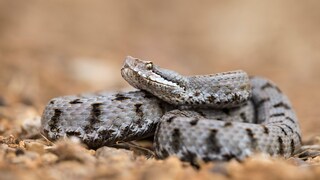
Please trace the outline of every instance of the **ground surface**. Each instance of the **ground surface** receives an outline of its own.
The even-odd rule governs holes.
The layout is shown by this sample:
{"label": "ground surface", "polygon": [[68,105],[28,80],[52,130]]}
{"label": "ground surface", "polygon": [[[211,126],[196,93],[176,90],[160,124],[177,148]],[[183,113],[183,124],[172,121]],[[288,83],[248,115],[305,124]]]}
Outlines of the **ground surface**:
{"label": "ground surface", "polygon": [[[308,0],[302,2],[282,1],[241,1],[215,2],[206,0],[201,2],[171,1],[105,1],[94,0],[90,1],[78,0],[65,1],[61,0],[44,1],[36,0],[25,1],[21,0],[0,0],[0,179],[32,179],[36,178],[59,179],[65,178],[76,179],[108,178],[119,179],[166,179],[171,178],[182,179],[186,178],[247,179],[271,178],[284,179],[317,179],[320,175],[320,158],[319,154],[320,138],[320,112],[318,108],[320,104],[320,50],[320,2]],[[155,160],[149,152],[130,145],[131,151],[103,147],[95,151],[87,149],[75,141],[49,142],[40,135],[38,129],[43,108],[51,98],[62,95],[104,90],[116,90],[130,88],[120,76],[120,68],[125,55],[130,55],[144,59],[152,60],[161,66],[178,71],[183,74],[204,74],[237,69],[242,69],[252,74],[268,77],[278,84],[291,100],[299,117],[306,151],[286,160],[279,158],[275,159],[258,155],[243,162],[214,163],[204,164],[197,170],[173,157],[165,160]],[[151,144],[142,142],[143,147]]]}

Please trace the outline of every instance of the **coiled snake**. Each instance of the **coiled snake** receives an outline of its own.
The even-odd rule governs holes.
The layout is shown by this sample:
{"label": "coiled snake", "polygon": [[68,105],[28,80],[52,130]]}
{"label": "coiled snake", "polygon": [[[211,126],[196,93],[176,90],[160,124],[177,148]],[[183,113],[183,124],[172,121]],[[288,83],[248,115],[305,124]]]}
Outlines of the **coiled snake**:
{"label": "coiled snake", "polygon": [[257,151],[272,155],[290,157],[301,147],[301,137],[299,125],[296,116],[288,99],[275,84],[268,80],[258,77],[249,77],[244,71],[234,71],[202,76],[183,76],[173,71],[161,68],[148,61],[144,61],[128,56],[121,70],[122,76],[133,86],[141,90],[126,92],[84,94],[80,95],[59,97],[51,100],[46,107],[42,116],[42,131],[48,138],[53,140],[67,136],[76,136],[91,148],[96,148],[106,145],[112,145],[119,141],[131,141],[154,135],[154,145],[156,156],[161,159],[170,155],[174,155],[185,161],[194,161],[200,159],[205,161],[220,160],[228,160],[232,158],[243,159]]}

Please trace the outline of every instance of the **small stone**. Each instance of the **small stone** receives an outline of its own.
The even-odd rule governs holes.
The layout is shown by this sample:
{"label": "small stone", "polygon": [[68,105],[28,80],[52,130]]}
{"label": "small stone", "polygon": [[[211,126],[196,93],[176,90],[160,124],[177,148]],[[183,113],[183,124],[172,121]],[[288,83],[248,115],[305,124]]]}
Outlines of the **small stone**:
{"label": "small stone", "polygon": [[41,120],[40,116],[36,116],[34,117],[25,119],[22,123],[22,128],[24,131],[27,137],[30,137],[38,135],[40,131],[39,130],[41,126]]}
{"label": "small stone", "polygon": [[57,162],[58,158],[59,160],[58,156],[52,153],[46,153],[41,156],[42,158],[43,163],[46,164],[52,164],[56,162]]}
{"label": "small stone", "polygon": [[16,156],[23,155],[25,154],[24,150],[20,148],[17,148],[15,154],[16,152]]}
{"label": "small stone", "polygon": [[57,142],[55,147],[50,150],[50,152],[51,152],[58,156],[60,162],[61,161],[78,161],[78,162],[86,164],[87,163],[94,163],[96,159],[89,153],[88,154],[88,150],[84,148],[81,144],[77,143],[74,142],[69,139],[64,139],[66,140],[61,140]]}
{"label": "small stone", "polygon": [[40,162],[40,157],[38,153],[29,151],[26,151],[24,155],[16,156],[12,157],[14,156],[8,157],[8,158],[11,163],[23,165],[27,167],[33,168],[38,167],[41,161]]}
{"label": "small stone", "polygon": [[45,152],[45,150],[44,145],[38,142],[33,141],[31,142],[25,142],[26,150],[39,153],[40,154],[44,154]]}
{"label": "small stone", "polygon": [[134,156],[132,151],[130,151],[122,149],[118,149],[104,146],[96,150],[96,154],[95,154],[97,158],[114,159],[112,158],[121,157],[128,157],[130,159],[134,159]]}

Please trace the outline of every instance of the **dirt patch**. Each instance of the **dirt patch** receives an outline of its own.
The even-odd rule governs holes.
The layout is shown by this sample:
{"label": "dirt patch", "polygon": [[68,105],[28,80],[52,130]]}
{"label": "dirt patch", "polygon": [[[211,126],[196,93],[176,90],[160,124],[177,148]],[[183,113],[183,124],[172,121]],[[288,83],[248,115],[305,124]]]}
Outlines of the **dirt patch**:
{"label": "dirt patch", "polygon": [[[171,2],[143,0],[139,2],[129,1],[114,2],[93,0],[89,2],[78,0],[65,1],[61,0],[43,1],[4,0],[0,3],[0,179],[100,179],[104,178],[121,179],[166,179],[170,178],[181,179],[185,178],[192,179],[208,178],[225,179],[317,179],[320,174],[320,136],[319,132],[320,82],[320,49],[319,1],[294,2],[288,1],[279,2],[275,0],[255,2],[250,0],[245,2],[217,2],[207,1],[187,3],[181,0]],[[171,157],[165,160],[157,160],[152,157],[152,152],[129,145],[128,150],[103,147],[96,150],[90,150],[75,140],[62,140],[58,142],[51,142],[42,137],[39,131],[41,113],[49,100],[57,96],[104,90],[112,91],[130,88],[121,77],[120,70],[123,60],[128,54],[143,59],[151,60],[163,67],[176,70],[184,74],[205,74],[238,69],[242,69],[253,75],[265,76],[273,80],[288,95],[298,115],[303,135],[304,146],[300,153],[290,159],[274,158],[257,155],[242,162],[233,161],[222,163],[200,163],[200,170]],[[150,142],[136,142],[145,147],[150,147]]]}

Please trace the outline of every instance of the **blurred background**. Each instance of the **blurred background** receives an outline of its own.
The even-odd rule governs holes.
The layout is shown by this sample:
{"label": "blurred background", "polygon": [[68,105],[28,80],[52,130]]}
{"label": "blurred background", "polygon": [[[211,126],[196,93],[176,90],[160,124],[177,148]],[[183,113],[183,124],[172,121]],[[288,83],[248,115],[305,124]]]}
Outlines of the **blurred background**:
{"label": "blurred background", "polygon": [[0,105],[7,105],[22,104],[35,107],[40,114],[50,98],[63,95],[94,91],[109,90],[117,90],[129,87],[127,83],[121,78],[120,71],[124,58],[128,55],[147,60],[151,60],[163,67],[175,70],[185,75],[198,74],[205,74],[238,69],[242,69],[253,75],[264,76],[271,79],[278,84],[291,100],[299,117],[305,141],[320,134],[320,110],[320,80],[320,2],[315,0],[297,1],[286,0],[282,1],[273,0],[255,1],[251,0],[237,1],[214,1],[210,0],[192,1],[181,0],[171,1],[142,0],[138,1],[124,0],[120,1],[100,0],[46,0],[0,0]]}

